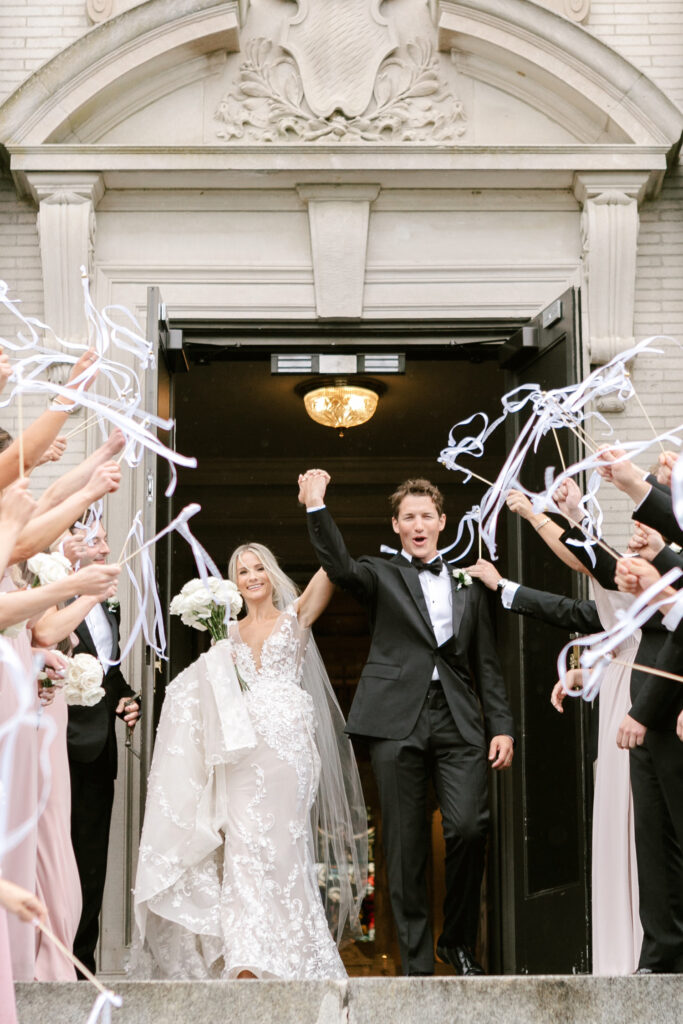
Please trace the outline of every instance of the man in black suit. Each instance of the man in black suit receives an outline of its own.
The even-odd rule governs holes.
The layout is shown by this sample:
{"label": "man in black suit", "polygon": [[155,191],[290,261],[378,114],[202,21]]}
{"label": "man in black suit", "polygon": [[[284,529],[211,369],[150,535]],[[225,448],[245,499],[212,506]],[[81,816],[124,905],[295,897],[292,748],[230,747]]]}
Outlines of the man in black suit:
{"label": "man in black suit", "polygon": [[[135,694],[126,681],[118,664],[111,664],[119,659],[119,621],[118,604],[98,603],[95,598],[91,609],[75,630],[78,641],[73,654],[85,653],[96,657],[103,664],[105,697],[92,707],[69,706],[67,745],[70,768],[72,804],[71,833],[82,889],[83,909],[74,943],[74,953],[91,971],[95,972],[95,953],[106,874],[109,835],[117,767],[116,716],[121,716],[129,728],[133,728],[139,714],[139,705],[131,699]],[[71,551],[65,544],[67,555],[76,550],[81,567],[91,563],[104,563],[110,553],[104,528],[100,520],[94,536],[87,545],[72,543]]]}
{"label": "man in black suit", "polygon": [[480,584],[462,585],[437,555],[437,540],[445,525],[442,494],[426,480],[405,481],[392,497],[393,528],[400,538],[403,550],[390,561],[373,557],[352,558],[324,502],[329,477],[323,470],[312,470],[300,477],[300,501],[307,506],[309,532],[316,554],[332,581],[354,594],[368,609],[372,636],[370,655],[360,678],[346,728],[350,735],[367,738],[379,792],[390,893],[405,974],[433,974],[434,952],[425,879],[429,847],[426,801],[429,779],[433,781],[442,815],[446,852],[446,889],[443,931],[437,943],[436,954],[462,974],[483,974],[472,953],[476,939],[488,819],[486,756],[496,770],[512,765],[514,725],[504,686],[484,589]]}

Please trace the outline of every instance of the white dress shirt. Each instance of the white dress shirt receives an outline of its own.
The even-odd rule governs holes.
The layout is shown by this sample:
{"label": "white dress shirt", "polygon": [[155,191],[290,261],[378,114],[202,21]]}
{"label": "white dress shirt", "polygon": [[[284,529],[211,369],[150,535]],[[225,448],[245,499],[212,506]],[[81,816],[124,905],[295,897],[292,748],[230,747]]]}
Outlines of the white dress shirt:
{"label": "white dress shirt", "polygon": [[[420,571],[418,575],[436,639],[439,646],[446,642],[453,634],[452,607],[452,589],[448,566],[444,562],[440,576],[428,571]],[[403,549],[401,554],[408,562],[412,562],[412,557]],[[438,680],[438,671],[435,666],[431,680]]]}
{"label": "white dress shirt", "polygon": [[511,581],[507,581],[501,591],[501,602],[503,607],[507,609],[511,608],[515,593],[516,593],[519,588],[520,584]]}
{"label": "white dress shirt", "polygon": [[104,667],[105,673],[112,662],[113,642],[112,626],[101,604],[96,604],[86,616],[85,620],[93,640],[97,653],[98,658]]}

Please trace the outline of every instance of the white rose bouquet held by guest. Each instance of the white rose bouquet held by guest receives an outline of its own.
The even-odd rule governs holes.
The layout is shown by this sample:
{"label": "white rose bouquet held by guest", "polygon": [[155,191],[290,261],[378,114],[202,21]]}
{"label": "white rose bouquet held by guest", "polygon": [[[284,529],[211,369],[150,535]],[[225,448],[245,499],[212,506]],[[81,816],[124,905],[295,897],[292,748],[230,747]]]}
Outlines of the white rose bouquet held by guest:
{"label": "white rose bouquet held by guest", "polygon": [[102,665],[97,658],[82,652],[67,659],[67,667],[63,690],[64,699],[67,705],[76,705],[88,707],[92,707],[105,697],[105,691],[102,687],[104,672]]}
{"label": "white rose bouquet held by guest", "polygon": [[58,552],[46,553],[41,552],[31,557],[27,562],[28,571],[34,576],[32,586],[40,586],[62,581],[68,577],[73,572],[71,564],[67,558]]}

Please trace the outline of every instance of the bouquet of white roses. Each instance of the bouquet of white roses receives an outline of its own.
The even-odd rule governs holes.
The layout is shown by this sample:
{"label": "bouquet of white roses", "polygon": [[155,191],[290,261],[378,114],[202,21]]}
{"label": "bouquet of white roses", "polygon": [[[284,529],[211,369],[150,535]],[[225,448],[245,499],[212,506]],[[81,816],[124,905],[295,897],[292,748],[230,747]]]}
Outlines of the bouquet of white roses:
{"label": "bouquet of white roses", "polygon": [[58,552],[46,553],[41,552],[28,559],[27,564],[28,571],[33,574],[34,578],[32,583],[33,587],[61,581],[69,576],[72,571],[72,566],[66,557]]}
{"label": "bouquet of white roses", "polygon": [[83,653],[75,655],[67,659],[67,666],[63,689],[64,699],[67,704],[91,707],[99,702],[105,695],[105,691],[101,685],[103,677],[103,667],[98,659],[88,654]]}
{"label": "bouquet of white roses", "polygon": [[209,631],[215,641],[227,638],[226,619],[237,615],[242,606],[242,598],[235,584],[230,581],[209,576],[205,582],[200,579],[192,579],[183,586],[179,594],[173,597],[170,606],[171,614],[180,615],[182,623],[200,631]]}

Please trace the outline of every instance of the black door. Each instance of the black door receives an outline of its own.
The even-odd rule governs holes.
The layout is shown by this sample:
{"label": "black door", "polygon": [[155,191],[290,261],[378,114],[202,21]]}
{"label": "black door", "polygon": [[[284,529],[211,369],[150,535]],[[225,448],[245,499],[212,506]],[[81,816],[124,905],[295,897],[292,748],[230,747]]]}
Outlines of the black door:
{"label": "black door", "polygon": [[[563,716],[551,707],[548,697],[557,678],[557,654],[569,637],[560,630],[501,610],[499,634],[518,732],[515,771],[500,783],[497,838],[503,913],[498,936],[502,952],[500,968],[512,973],[576,973],[590,970],[590,923],[589,914],[591,770],[590,711],[581,701],[569,701]],[[570,289],[516,336],[501,355],[503,365],[508,367],[508,387],[534,382],[544,389],[564,386],[580,379],[579,292]],[[507,550],[504,571],[509,578],[532,587],[578,597],[581,580],[556,558],[526,521],[506,512]],[[545,467],[562,465],[554,434],[545,437],[536,456],[528,456],[521,482],[532,491],[543,490]],[[574,461],[577,455],[574,435],[566,430],[557,433],[566,461]],[[508,424],[508,449],[529,414],[523,413]]]}

